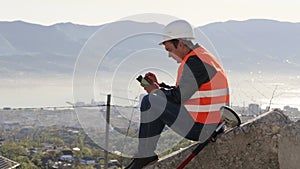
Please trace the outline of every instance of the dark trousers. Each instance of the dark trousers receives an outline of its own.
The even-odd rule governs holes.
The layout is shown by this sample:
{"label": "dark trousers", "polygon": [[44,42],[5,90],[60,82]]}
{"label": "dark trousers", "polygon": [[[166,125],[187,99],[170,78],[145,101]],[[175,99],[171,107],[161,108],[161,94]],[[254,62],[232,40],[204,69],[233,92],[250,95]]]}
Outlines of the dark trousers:
{"label": "dark trousers", "polygon": [[141,119],[139,131],[139,139],[138,154],[142,157],[152,156],[155,155],[154,151],[155,151],[158,140],[166,124],[174,131],[183,137],[191,140],[204,142],[212,133],[218,124],[203,124],[195,122],[188,112],[185,107],[179,104],[174,103],[163,97],[157,95],[149,94],[144,97],[141,103],[141,108],[140,106],[141,114]]}

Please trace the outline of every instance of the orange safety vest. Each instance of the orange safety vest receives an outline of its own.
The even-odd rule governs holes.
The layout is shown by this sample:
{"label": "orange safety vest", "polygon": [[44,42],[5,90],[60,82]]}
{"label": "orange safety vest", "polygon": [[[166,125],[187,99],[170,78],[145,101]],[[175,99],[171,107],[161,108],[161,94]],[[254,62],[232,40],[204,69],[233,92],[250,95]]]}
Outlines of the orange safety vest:
{"label": "orange safety vest", "polygon": [[197,47],[184,58],[181,64],[178,69],[176,85],[177,86],[182,74],[183,68],[185,64],[189,57],[193,56],[197,56],[204,62],[214,67],[218,71],[212,78],[209,82],[202,84],[194,94],[190,98],[190,99],[185,102],[184,105],[196,123],[197,122],[204,124],[208,124],[219,123],[221,120],[220,106],[229,105],[229,90],[227,78],[225,72],[223,68],[217,59],[209,53],[202,47]]}

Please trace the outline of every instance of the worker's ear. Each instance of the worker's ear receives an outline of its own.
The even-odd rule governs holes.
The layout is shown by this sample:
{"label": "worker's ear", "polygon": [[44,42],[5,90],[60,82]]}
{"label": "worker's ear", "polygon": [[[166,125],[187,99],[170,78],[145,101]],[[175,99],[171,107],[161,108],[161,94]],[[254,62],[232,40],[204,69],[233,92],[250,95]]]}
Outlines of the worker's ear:
{"label": "worker's ear", "polygon": [[183,41],[179,40],[178,44],[179,45],[177,46],[181,48],[185,46],[185,45]]}

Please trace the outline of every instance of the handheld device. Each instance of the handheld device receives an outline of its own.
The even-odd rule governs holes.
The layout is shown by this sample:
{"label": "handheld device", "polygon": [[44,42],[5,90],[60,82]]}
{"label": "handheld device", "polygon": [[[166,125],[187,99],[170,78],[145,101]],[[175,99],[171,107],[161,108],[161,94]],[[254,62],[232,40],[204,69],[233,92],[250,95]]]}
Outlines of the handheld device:
{"label": "handheld device", "polygon": [[138,81],[143,85],[150,85],[150,84],[145,78],[144,79],[142,75],[140,75],[135,79]]}

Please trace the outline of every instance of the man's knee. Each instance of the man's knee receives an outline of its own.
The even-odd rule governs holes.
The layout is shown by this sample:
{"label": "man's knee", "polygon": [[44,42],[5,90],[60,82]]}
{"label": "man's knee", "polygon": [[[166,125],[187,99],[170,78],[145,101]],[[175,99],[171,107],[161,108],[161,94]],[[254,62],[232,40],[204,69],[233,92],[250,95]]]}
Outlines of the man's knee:
{"label": "man's knee", "polygon": [[147,94],[149,95],[145,95],[142,100],[141,105],[141,109],[139,110],[144,111],[148,110],[152,107],[150,106],[153,106],[153,108],[151,108],[157,112],[161,112],[162,113],[165,109],[167,104],[167,100],[166,98],[159,95]]}
{"label": "man's knee", "polygon": [[151,106],[149,99],[149,94],[145,95],[142,99],[140,107],[140,111],[142,112],[148,110]]}

